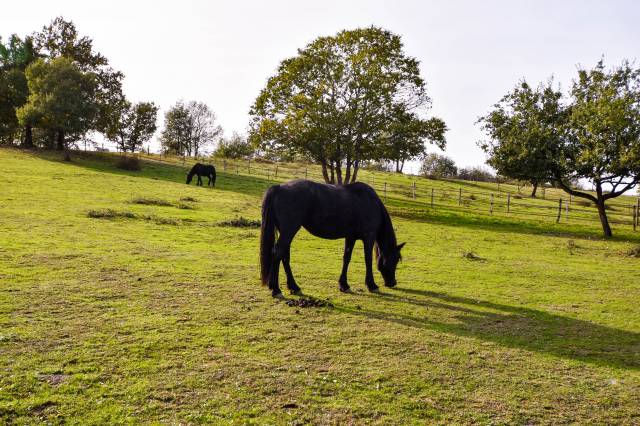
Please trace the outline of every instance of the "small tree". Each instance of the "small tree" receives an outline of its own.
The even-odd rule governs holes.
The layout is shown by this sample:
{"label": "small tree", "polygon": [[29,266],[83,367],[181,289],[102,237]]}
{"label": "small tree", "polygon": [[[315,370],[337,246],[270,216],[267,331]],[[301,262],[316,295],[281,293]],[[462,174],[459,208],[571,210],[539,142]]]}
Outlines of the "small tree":
{"label": "small tree", "polygon": [[251,143],[248,142],[246,138],[234,132],[230,138],[221,138],[215,151],[214,152],[214,156],[222,158],[235,159],[247,158],[254,154],[254,148]]}
{"label": "small tree", "polygon": [[165,152],[172,152],[181,155],[198,156],[204,147],[211,145],[222,132],[222,128],[215,123],[216,118],[214,112],[205,104],[200,102],[192,101],[186,104],[182,101],[179,101],[167,111],[165,115],[165,126],[161,136],[161,143]]}
{"label": "small tree", "polygon": [[29,91],[29,96],[26,103],[17,110],[17,117],[22,126],[32,123],[36,126],[55,132],[57,149],[66,149],[68,141],[67,135],[82,135],[91,129],[97,110],[94,100],[96,86],[94,74],[82,72],[71,60],[64,57],[60,57],[49,61],[40,59],[31,64],[26,70],[26,74]]}
{"label": "small tree", "polygon": [[119,118],[107,128],[106,136],[110,140],[114,141],[121,151],[129,151],[134,152],[142,147],[153,135],[157,128],[156,124],[158,108],[153,102],[142,102],[132,105],[128,102],[123,102],[119,111]]}
{"label": "small tree", "polygon": [[490,172],[490,171],[483,168],[475,166],[476,167],[463,167],[458,170],[457,179],[473,181],[484,182],[490,182],[496,179],[495,175]]}
{"label": "small tree", "polygon": [[455,177],[458,171],[454,161],[449,157],[435,153],[431,153],[423,157],[420,172],[424,176],[437,179],[440,178],[448,178]]}

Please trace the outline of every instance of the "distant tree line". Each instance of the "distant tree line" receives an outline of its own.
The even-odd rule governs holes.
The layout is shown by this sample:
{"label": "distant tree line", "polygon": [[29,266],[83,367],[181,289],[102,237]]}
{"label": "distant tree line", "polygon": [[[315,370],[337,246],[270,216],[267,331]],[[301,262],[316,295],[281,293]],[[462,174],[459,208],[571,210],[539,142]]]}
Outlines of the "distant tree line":
{"label": "distant tree line", "polygon": [[22,38],[14,33],[5,43],[0,38],[0,143],[19,144],[26,147],[36,146],[64,150],[82,140],[87,140],[93,132],[101,133],[107,139],[115,143],[123,150],[135,151],[151,138],[156,129],[156,117],[158,108],[151,102],[131,103],[125,97],[122,90],[123,73],[112,68],[106,57],[94,50],[92,39],[79,35],[73,23],[59,17],[39,31]]}

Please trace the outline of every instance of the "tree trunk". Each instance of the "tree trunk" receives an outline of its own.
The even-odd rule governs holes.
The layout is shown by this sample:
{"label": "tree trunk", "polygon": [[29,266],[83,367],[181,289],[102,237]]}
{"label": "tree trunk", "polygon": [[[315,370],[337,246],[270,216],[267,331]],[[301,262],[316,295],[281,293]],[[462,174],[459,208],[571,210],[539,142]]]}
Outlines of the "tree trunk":
{"label": "tree trunk", "polygon": [[56,149],[60,151],[64,150],[65,148],[65,137],[64,130],[58,130],[57,134],[56,145]]}
{"label": "tree trunk", "polygon": [[330,161],[330,170],[331,174],[330,181],[331,184],[335,184],[335,177],[334,170],[333,161]]}
{"label": "tree trunk", "polygon": [[327,169],[326,159],[321,161],[322,170],[322,174],[325,181],[325,183],[331,183],[330,180]]}
{"label": "tree trunk", "polygon": [[351,175],[351,163],[349,159],[347,159],[345,176],[344,181],[344,183],[345,185],[350,183]]}
{"label": "tree trunk", "polygon": [[356,182],[357,180],[357,176],[359,168],[359,161],[357,160],[355,161],[354,162],[353,169],[353,173],[351,178],[351,182]]}
{"label": "tree trunk", "polygon": [[341,165],[339,161],[336,161],[335,170],[336,170],[337,184],[341,186],[343,185],[343,181],[342,174]]}
{"label": "tree trunk", "polygon": [[533,181],[531,182],[533,187],[531,195],[532,198],[536,198],[536,194],[538,186],[538,182],[537,181]]}
{"label": "tree trunk", "polygon": [[23,146],[27,148],[31,148],[33,147],[32,126],[30,125],[26,125],[24,129],[25,133],[23,144]]}
{"label": "tree trunk", "polygon": [[396,162],[395,167],[395,171],[396,173],[400,173],[401,172],[400,165],[400,160],[398,159],[396,159],[395,164]]}
{"label": "tree trunk", "polygon": [[602,198],[598,198],[596,205],[598,209],[599,216],[602,226],[605,237],[612,237],[612,232],[607,216],[605,206],[605,202]]}

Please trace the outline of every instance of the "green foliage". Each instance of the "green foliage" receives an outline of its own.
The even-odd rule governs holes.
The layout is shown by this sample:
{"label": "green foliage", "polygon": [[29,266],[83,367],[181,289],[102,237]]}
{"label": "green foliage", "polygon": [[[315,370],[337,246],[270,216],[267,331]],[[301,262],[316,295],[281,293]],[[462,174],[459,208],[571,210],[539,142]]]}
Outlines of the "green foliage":
{"label": "green foliage", "polygon": [[449,157],[435,153],[431,153],[423,157],[420,170],[420,174],[431,178],[448,178],[455,177],[458,171],[454,161]]}
{"label": "green foliage", "polygon": [[419,61],[405,55],[400,37],[380,28],[372,27],[343,32],[331,37],[320,37],[299,51],[297,56],[282,61],[275,76],[271,77],[251,108],[252,121],[250,139],[256,146],[266,151],[284,152],[287,157],[298,153],[322,165],[325,180],[341,184],[355,181],[360,162],[372,160],[392,160],[399,164],[422,153],[425,141],[432,141],[443,147],[446,127],[441,120],[428,120],[424,117],[431,104],[423,80],[419,74]]}
{"label": "green foliage", "polygon": [[78,66],[68,58],[61,57],[47,61],[39,59],[27,67],[26,74],[29,91],[29,96],[25,105],[19,108],[16,113],[20,124],[24,125],[29,124],[58,132],[58,143],[60,148],[66,146],[67,141],[64,135],[81,135],[92,129],[97,110],[94,100],[96,85],[94,74],[81,71]]}
{"label": "green foliage", "polygon": [[[561,102],[563,94],[551,88],[551,83],[534,91],[524,82],[500,102],[490,114],[479,120],[492,140],[481,145],[490,155],[489,161],[501,174],[518,179],[528,179],[534,182],[548,179],[570,194],[593,201],[598,207],[604,235],[612,236],[606,212],[606,201],[619,196],[631,189],[640,182],[640,69],[635,69],[626,61],[610,70],[606,70],[602,60],[591,70],[579,69],[578,79],[573,82],[566,105]],[[594,183],[596,195],[571,187],[581,179],[587,179]],[[612,190],[605,192],[607,185]]]}
{"label": "green foliage", "polygon": [[554,89],[551,81],[533,90],[524,80],[514,90],[503,97],[490,113],[477,120],[490,139],[480,143],[481,148],[489,155],[488,163],[501,175],[520,180],[529,181],[535,186],[551,179],[551,170],[557,160],[567,114],[566,110],[561,103],[562,93]]}
{"label": "green foliage", "polygon": [[120,150],[134,152],[143,148],[143,146],[154,134],[157,128],[156,122],[157,118],[158,106],[151,102],[142,102],[131,105],[128,101],[123,101],[118,110],[119,118],[111,123],[107,130],[106,137],[115,142]]}
{"label": "green foliage", "polygon": [[235,131],[230,138],[221,137],[214,152],[214,156],[222,158],[234,159],[238,159],[251,157],[254,153],[254,148],[251,143],[248,142],[246,138],[240,135]]}

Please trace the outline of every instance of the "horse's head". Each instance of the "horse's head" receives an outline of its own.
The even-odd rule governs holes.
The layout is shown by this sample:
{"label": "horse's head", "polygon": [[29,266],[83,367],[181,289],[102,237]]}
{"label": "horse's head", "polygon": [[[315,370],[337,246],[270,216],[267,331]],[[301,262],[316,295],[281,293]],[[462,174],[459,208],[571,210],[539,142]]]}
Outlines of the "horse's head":
{"label": "horse's head", "polygon": [[187,177],[186,184],[190,184],[192,180],[194,174],[192,173],[188,173]]}
{"label": "horse's head", "polygon": [[397,265],[401,259],[401,250],[406,243],[402,243],[394,247],[389,248],[385,254],[378,245],[376,252],[377,256],[377,263],[378,269],[384,278],[385,286],[390,287],[394,287],[397,283],[395,275]]}

